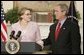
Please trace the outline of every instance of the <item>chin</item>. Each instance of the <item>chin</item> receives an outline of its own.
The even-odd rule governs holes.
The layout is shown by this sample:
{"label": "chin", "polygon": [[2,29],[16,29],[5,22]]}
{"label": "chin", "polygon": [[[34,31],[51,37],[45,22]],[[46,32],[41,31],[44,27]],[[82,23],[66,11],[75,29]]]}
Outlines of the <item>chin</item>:
{"label": "chin", "polygon": [[57,20],[59,20],[58,18]]}

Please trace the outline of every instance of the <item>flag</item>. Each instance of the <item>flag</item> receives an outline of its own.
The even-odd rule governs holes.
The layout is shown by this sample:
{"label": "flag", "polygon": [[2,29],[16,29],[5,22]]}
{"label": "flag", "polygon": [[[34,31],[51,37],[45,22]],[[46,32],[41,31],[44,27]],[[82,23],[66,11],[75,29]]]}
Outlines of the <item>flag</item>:
{"label": "flag", "polygon": [[78,20],[75,18],[77,18],[77,14],[75,6],[74,1],[71,1],[70,4],[69,8],[68,13],[67,15],[69,15],[67,16],[72,18],[71,21],[76,21],[74,22],[78,23]]}
{"label": "flag", "polygon": [[2,1],[1,3],[1,40],[4,42],[8,41],[7,40],[7,30],[6,21],[4,19],[4,10],[2,6],[3,6]]}
{"label": "flag", "polygon": [[75,6],[74,1],[71,1],[70,4],[68,14],[69,16],[73,16],[77,18],[76,10]]}

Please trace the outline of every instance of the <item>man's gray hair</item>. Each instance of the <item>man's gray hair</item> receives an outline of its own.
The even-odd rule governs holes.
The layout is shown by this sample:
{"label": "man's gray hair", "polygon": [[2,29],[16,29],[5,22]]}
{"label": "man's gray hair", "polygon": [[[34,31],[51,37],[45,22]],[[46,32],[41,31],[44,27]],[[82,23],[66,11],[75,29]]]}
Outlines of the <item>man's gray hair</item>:
{"label": "man's gray hair", "polygon": [[68,12],[68,6],[65,4],[60,4],[56,5],[61,7],[60,8],[63,10],[61,11],[66,11],[66,15]]}

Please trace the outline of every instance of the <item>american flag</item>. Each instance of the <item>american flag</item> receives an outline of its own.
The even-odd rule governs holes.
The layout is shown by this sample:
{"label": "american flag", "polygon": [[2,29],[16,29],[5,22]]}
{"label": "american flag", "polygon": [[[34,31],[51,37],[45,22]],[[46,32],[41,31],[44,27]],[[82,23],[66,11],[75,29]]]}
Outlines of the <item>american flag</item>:
{"label": "american flag", "polygon": [[1,40],[4,42],[8,41],[7,40],[7,30],[6,21],[4,19],[4,10],[2,6],[3,6],[2,1],[1,3]]}

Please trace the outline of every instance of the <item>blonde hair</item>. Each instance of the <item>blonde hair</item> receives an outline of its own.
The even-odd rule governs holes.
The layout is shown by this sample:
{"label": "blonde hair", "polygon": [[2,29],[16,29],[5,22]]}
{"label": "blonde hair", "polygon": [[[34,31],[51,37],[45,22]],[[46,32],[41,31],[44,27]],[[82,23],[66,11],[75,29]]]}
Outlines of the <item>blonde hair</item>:
{"label": "blonde hair", "polygon": [[24,14],[26,10],[29,10],[31,14],[32,13],[32,9],[24,7],[24,8],[21,9],[18,14],[19,14],[19,20],[23,20],[22,19],[20,16]]}
{"label": "blonde hair", "polygon": [[66,15],[65,13],[66,16],[68,12],[68,6],[65,4],[59,4],[57,5],[58,7],[59,5],[62,10],[63,11],[61,12],[66,11]]}

